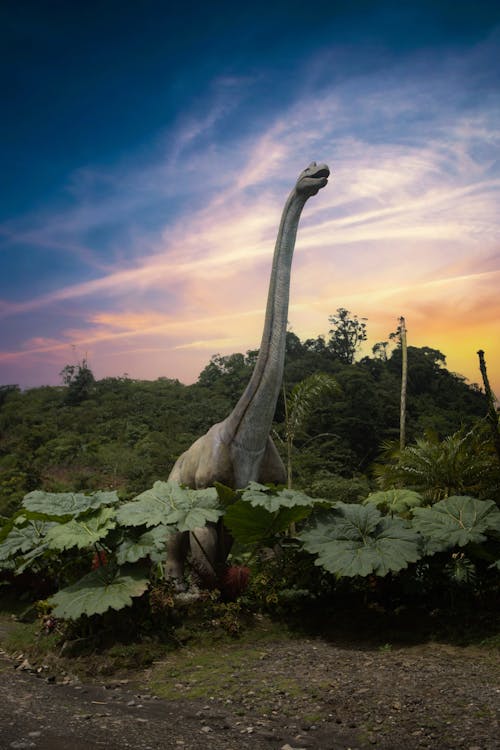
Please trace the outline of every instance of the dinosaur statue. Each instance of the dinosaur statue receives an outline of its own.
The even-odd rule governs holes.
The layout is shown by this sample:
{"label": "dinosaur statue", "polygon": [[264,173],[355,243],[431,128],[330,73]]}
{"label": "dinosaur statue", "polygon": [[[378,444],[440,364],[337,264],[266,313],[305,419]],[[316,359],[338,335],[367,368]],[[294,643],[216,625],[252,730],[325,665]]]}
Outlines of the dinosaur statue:
{"label": "dinosaur statue", "polygon": [[[195,489],[205,488],[218,482],[235,489],[244,487],[252,480],[264,483],[285,483],[286,475],[284,465],[270,436],[270,432],[283,375],[291,266],[298,225],[302,210],[307,200],[327,184],[330,171],[326,165],[312,162],[300,175],[284,206],[274,252],[262,341],[254,370],[245,391],[228,417],[212,427],[178,458],[168,478]],[[191,554],[203,565],[203,558],[208,559],[213,570],[217,561],[219,542],[216,527],[209,525],[193,534],[191,540]],[[183,574],[183,563],[189,547],[187,532],[169,539],[166,572],[179,581]]]}

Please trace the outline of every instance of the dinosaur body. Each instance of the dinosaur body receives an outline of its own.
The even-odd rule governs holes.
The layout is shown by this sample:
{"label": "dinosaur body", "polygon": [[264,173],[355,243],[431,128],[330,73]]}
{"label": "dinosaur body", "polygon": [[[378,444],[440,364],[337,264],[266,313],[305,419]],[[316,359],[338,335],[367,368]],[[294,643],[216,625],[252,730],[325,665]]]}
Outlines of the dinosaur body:
{"label": "dinosaur body", "polygon": [[[301,173],[284,206],[274,252],[263,334],[257,362],[245,391],[228,417],[211,428],[178,458],[170,474],[170,479],[195,489],[211,486],[218,482],[235,489],[245,487],[251,480],[265,483],[284,483],[286,479],[285,467],[269,435],[283,376],[291,267],[296,235],[301,212],[307,200],[328,183],[329,167],[314,162]],[[173,577],[178,578],[182,571],[182,560],[186,541],[179,539],[169,541],[169,558],[167,568]],[[216,555],[215,529],[207,528],[196,531],[196,537],[201,540],[206,557]],[[191,542],[191,553],[199,557],[199,551]]]}

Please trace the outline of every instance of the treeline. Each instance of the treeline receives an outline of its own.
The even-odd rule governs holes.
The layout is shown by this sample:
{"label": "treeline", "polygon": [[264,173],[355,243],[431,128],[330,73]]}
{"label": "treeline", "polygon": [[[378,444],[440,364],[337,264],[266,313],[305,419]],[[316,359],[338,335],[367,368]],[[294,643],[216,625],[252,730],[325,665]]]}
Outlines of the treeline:
{"label": "treeline", "polygon": [[[86,361],[66,367],[62,373],[63,386],[21,390],[16,386],[0,386],[0,514],[12,513],[26,493],[36,488],[51,491],[117,489],[125,499],[147,488],[157,479],[166,479],[177,456],[212,425],[226,416],[242,393],[254,366],[257,351],[222,356],[214,354],[194,385],[185,386],[177,380],[162,378],[152,381],[133,380],[127,377],[107,378],[96,381]],[[329,338],[319,337],[302,341],[293,333],[287,333],[284,393],[313,373],[323,372],[333,375],[341,388],[338,395],[320,399],[310,411],[295,441],[293,460],[294,485],[310,491],[319,484],[354,477],[367,484],[371,469],[385,442],[398,439],[401,374],[401,354],[396,334],[392,334],[392,350],[388,342],[380,342],[373,347],[373,356],[354,361],[360,342],[366,339],[366,324],[342,309],[329,319],[332,325]],[[445,356],[436,349],[408,347],[407,442],[432,431],[441,438],[486,416],[487,400],[477,386],[469,386],[462,377],[446,370]],[[284,397],[280,398],[276,409],[274,435],[278,448],[284,452],[285,416]]]}

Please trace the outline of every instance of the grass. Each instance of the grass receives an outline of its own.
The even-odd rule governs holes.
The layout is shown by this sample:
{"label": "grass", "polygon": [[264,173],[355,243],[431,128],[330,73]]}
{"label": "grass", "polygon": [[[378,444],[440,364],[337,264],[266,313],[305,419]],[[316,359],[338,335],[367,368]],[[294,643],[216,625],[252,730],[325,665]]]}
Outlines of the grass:
{"label": "grass", "polygon": [[257,648],[228,646],[224,649],[211,652],[198,648],[186,657],[185,651],[168,657],[168,663],[154,665],[149,688],[152,692],[167,700],[185,699],[226,700],[239,704],[239,710],[244,712],[245,706],[241,704],[247,700],[258,705],[263,712],[269,709],[268,702],[276,695],[295,697],[304,694],[304,688],[291,677],[268,677],[264,680],[261,675],[258,665],[268,655]]}
{"label": "grass", "polygon": [[40,628],[38,623],[27,623],[19,622],[0,614],[0,645],[8,654],[21,653],[37,659],[42,659],[58,650],[57,641],[57,636],[54,634],[44,634],[40,632]]}

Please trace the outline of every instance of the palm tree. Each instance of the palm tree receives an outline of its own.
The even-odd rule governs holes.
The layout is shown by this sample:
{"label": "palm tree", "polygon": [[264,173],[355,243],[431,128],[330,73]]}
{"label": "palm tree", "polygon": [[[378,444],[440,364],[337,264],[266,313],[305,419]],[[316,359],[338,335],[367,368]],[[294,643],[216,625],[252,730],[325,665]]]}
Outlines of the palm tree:
{"label": "palm tree", "polygon": [[306,425],[311,415],[322,399],[329,395],[336,396],[340,393],[341,389],[336,379],[331,375],[324,373],[314,373],[295,385],[287,397],[284,391],[285,415],[285,426],[284,430],[286,446],[287,466],[287,488],[292,489],[292,457],[294,446],[294,442],[298,434],[304,431]]}

